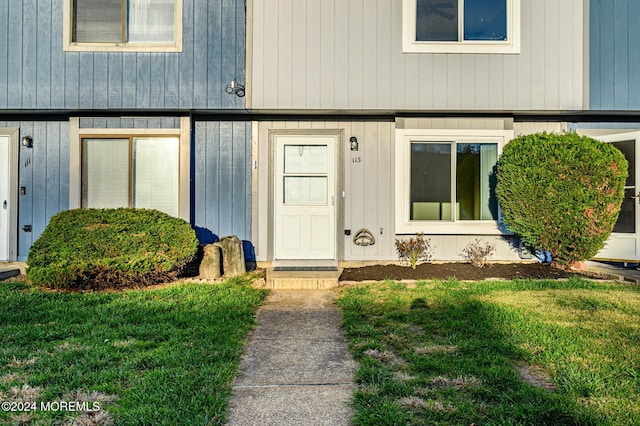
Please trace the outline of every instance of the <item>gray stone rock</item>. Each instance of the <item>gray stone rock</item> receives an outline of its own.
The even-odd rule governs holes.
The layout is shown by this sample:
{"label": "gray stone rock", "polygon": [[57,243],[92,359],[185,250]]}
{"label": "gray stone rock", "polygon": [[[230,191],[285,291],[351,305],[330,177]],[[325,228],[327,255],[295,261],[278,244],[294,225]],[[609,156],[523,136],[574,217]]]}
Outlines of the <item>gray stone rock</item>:
{"label": "gray stone rock", "polygon": [[209,244],[204,246],[203,251],[203,256],[199,270],[199,276],[204,279],[218,279],[222,277],[221,258],[221,248],[216,244]]}
{"label": "gray stone rock", "polygon": [[242,243],[237,236],[228,236],[220,239],[220,240],[217,244],[221,249],[222,255],[223,277],[232,277],[244,274],[246,273],[246,269],[243,250]]}

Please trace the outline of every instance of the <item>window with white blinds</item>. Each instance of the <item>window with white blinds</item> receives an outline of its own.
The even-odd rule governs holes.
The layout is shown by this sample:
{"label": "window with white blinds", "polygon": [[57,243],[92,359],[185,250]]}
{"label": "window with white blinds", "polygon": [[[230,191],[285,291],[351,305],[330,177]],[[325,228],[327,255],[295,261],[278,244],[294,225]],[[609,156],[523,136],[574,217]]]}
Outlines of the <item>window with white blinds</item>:
{"label": "window with white blinds", "polygon": [[94,208],[113,208],[129,206],[129,139],[83,139],[82,189],[83,207]]}
{"label": "window with white blinds", "polygon": [[128,138],[82,138],[82,206],[88,208],[106,208],[129,207],[157,209],[173,216],[178,216],[179,200],[179,139],[175,137],[132,137]]}
{"label": "window with white blinds", "polygon": [[180,51],[182,35],[182,0],[64,0],[64,44],[66,50],[95,51]]}
{"label": "window with white blinds", "polygon": [[156,209],[174,216],[178,216],[178,209],[179,143],[178,138],[133,138],[133,207]]}
{"label": "window with white blinds", "polygon": [[128,0],[127,41],[131,43],[174,43],[175,0]]}

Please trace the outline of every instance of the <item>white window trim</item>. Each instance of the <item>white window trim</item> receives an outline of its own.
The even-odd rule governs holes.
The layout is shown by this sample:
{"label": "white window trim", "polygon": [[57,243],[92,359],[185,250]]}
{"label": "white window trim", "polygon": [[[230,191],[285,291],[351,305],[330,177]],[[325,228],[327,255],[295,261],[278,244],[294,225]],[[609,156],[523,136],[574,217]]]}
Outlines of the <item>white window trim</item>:
{"label": "white window trim", "polygon": [[396,129],[395,158],[395,234],[415,234],[419,232],[427,234],[449,234],[496,235],[510,234],[504,228],[500,219],[496,221],[465,220],[455,221],[414,221],[410,220],[409,202],[410,198],[411,162],[411,151],[410,146],[412,142],[490,143],[497,143],[499,157],[505,144],[515,137],[513,130],[469,130],[447,129]]}
{"label": "white window trim", "polygon": [[461,41],[449,42],[427,41],[415,41],[416,27],[416,18],[417,0],[403,0],[403,53],[455,53],[478,54],[520,54],[521,25],[520,0],[507,0],[507,32],[508,40],[504,41]]}
{"label": "white window trim", "polygon": [[155,43],[98,43],[72,42],[73,27],[72,12],[73,0],[63,0],[63,51],[86,52],[154,52],[158,53],[167,52],[182,52],[183,16],[183,0],[176,0],[175,13],[174,42],[165,44]]}
{"label": "white window trim", "polygon": [[126,129],[114,128],[79,128],[80,117],[70,117],[70,157],[69,202],[69,209],[81,208],[82,204],[82,138],[101,137],[132,137],[141,136],[146,137],[171,136],[179,138],[179,180],[178,217],[190,222],[190,124],[190,117],[180,117],[180,129],[148,129],[130,128]]}

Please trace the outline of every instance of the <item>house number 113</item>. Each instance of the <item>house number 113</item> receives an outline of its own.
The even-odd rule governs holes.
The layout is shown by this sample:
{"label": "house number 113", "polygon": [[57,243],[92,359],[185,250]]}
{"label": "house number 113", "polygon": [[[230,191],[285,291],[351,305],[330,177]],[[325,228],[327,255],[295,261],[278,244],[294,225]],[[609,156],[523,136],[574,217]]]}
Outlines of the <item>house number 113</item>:
{"label": "house number 113", "polygon": [[360,163],[362,162],[362,158],[360,157],[353,157],[352,159],[352,163]]}

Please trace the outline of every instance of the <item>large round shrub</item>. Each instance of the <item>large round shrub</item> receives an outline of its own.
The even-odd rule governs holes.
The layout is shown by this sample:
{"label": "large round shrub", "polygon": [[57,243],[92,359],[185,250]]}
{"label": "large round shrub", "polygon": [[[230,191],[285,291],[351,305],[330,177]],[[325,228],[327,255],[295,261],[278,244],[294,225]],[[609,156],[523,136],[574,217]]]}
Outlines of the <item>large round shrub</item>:
{"label": "large round shrub", "polygon": [[560,134],[541,133],[521,136],[511,141],[505,146],[498,165],[496,192],[507,227],[532,247],[548,251],[561,266],[570,266],[576,261],[592,258],[603,246],[616,222],[623,197],[628,165],[622,153],[613,146],[572,132]]}
{"label": "large round shrub", "polygon": [[53,216],[45,230],[31,248],[28,257],[27,275],[34,284],[53,288],[90,289],[136,287],[164,282],[174,278],[195,256],[197,249],[197,239],[191,226],[185,221],[155,210],[124,209],[80,209],[65,211]]}

